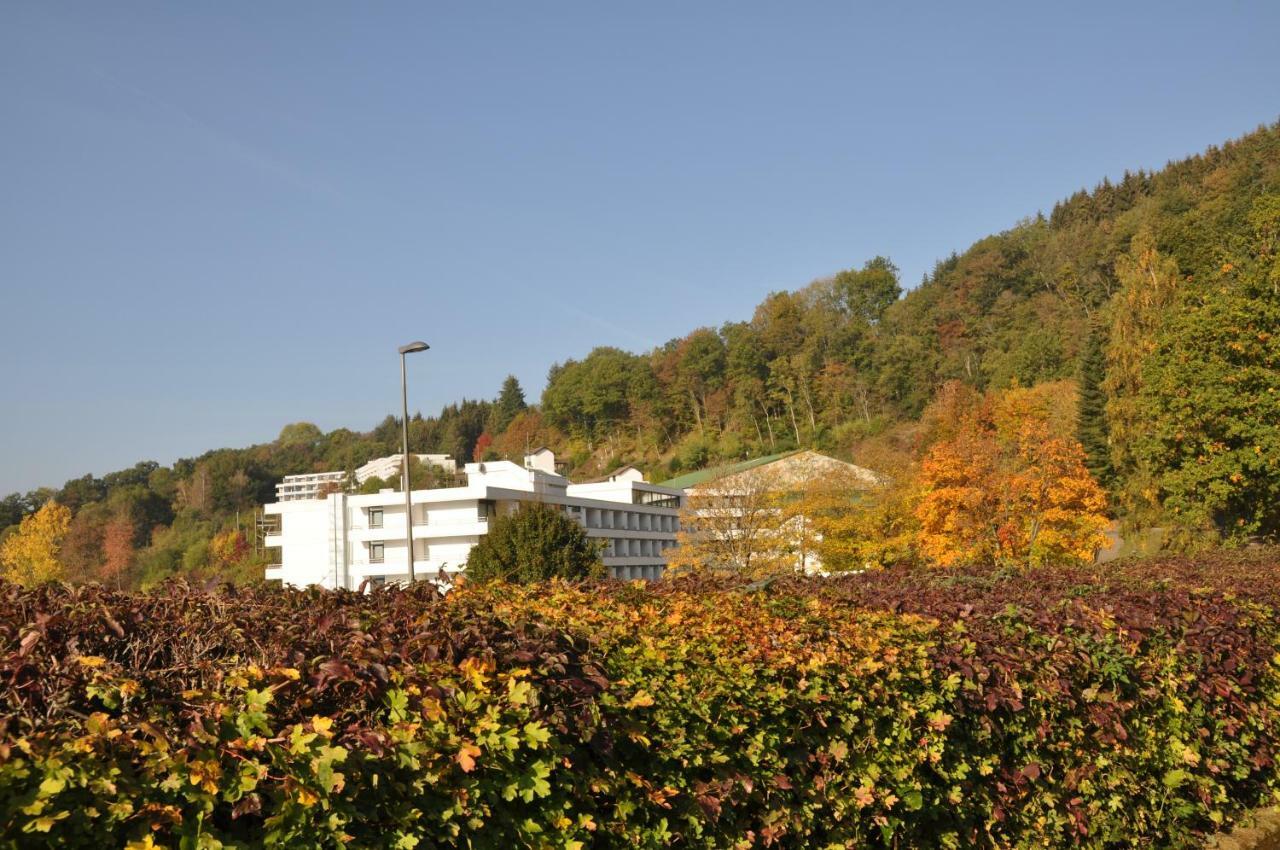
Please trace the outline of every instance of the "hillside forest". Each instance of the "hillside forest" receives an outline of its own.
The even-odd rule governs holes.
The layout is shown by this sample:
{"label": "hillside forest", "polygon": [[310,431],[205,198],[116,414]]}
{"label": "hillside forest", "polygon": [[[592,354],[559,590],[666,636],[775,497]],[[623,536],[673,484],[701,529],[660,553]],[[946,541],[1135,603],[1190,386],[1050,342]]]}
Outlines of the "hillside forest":
{"label": "hillside forest", "polygon": [[[909,291],[889,258],[876,257],[798,289],[770,293],[748,319],[697,329],[645,353],[604,346],[551,367],[540,400],[528,401],[515,377],[508,377],[492,400],[464,400],[410,421],[411,449],[469,459],[520,458],[531,446],[548,445],[569,463],[570,477],[591,477],[631,461],[657,482],[682,472],[797,448],[812,448],[881,472],[891,484],[873,498],[828,501],[848,534],[858,536],[852,563],[921,560],[950,565],[1003,552],[1009,516],[1070,510],[1078,532],[1060,551],[1095,542],[1101,524],[1115,519],[1124,530],[1165,529],[1167,545],[1183,549],[1277,537],[1280,523],[1280,123],[1152,172],[1136,171],[1102,183],[946,258]],[[219,449],[166,466],[149,461],[99,477],[90,475],[0,500],[0,569],[23,581],[55,576],[125,586],[149,585],[171,574],[249,581],[262,575],[254,543],[254,514],[285,474],[342,469],[400,450],[399,420],[391,415],[366,432],[291,423],[272,442],[239,449]],[[1024,487],[1025,502],[979,505],[991,483]]]}

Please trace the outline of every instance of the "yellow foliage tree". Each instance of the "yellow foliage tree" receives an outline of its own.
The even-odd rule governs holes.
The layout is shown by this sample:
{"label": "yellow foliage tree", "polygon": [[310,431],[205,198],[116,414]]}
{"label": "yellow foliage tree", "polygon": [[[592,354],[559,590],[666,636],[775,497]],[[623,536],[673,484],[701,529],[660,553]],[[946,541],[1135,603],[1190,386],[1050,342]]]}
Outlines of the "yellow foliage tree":
{"label": "yellow foliage tree", "polygon": [[728,571],[748,575],[766,575],[790,568],[789,541],[782,532],[785,519],[782,508],[785,491],[780,482],[765,471],[751,470],[751,474],[724,476],[691,492],[682,511],[678,546],[668,559],[668,568],[677,571]]}
{"label": "yellow foliage tree", "polygon": [[58,554],[71,522],[72,515],[70,510],[54,501],[49,501],[36,512],[22,519],[17,532],[6,538],[0,546],[0,573],[4,578],[25,585],[32,585],[61,578],[62,570]]}
{"label": "yellow foliage tree", "polygon": [[885,466],[877,464],[876,469],[884,477],[881,486],[871,489],[854,476],[831,475],[809,479],[796,497],[787,501],[782,509],[785,529],[789,530],[796,569],[806,571],[820,563],[823,572],[834,573],[864,570],[911,561],[916,530],[913,511],[916,486],[909,469],[894,468],[892,472],[885,472]]}
{"label": "yellow foliage tree", "polygon": [[1116,274],[1121,286],[1111,308],[1111,323],[1103,384],[1107,397],[1105,405],[1112,465],[1124,485],[1117,495],[1131,527],[1140,527],[1158,522],[1159,511],[1155,472],[1141,462],[1134,450],[1146,428],[1141,407],[1144,365],[1155,350],[1156,338],[1179,294],[1181,275],[1176,262],[1158,252],[1153,234],[1146,228],[1134,235],[1129,253],[1117,257]]}
{"label": "yellow foliage tree", "polygon": [[1102,533],[1108,522],[1105,496],[1084,465],[1084,450],[1056,424],[1053,414],[1067,388],[1060,384],[1028,389],[1017,388],[987,395],[966,409],[955,408],[958,420],[949,435],[931,446],[920,465],[921,496],[914,512],[920,524],[919,548],[923,556],[942,567],[969,562],[1025,566],[1068,561],[1088,561],[1105,541]]}

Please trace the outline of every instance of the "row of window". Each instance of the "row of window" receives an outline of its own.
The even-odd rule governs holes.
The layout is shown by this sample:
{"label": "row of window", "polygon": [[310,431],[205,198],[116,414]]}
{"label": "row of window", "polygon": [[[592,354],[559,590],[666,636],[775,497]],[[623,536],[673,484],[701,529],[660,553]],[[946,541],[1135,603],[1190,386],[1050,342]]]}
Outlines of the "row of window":
{"label": "row of window", "polygon": [[[373,541],[369,543],[369,563],[383,563],[385,559],[385,541]],[[415,560],[429,560],[429,547],[420,541],[415,541],[415,550],[418,554],[415,555]]]}
{"label": "row of window", "polygon": [[675,541],[667,540],[620,538],[609,538],[607,542],[603,554],[607,557],[663,557],[668,549],[676,545]]}
{"label": "row of window", "polygon": [[[618,510],[592,508],[570,505],[564,508],[566,514],[579,521],[587,528],[611,530],[625,530],[674,533],[679,530],[677,516]],[[477,522],[487,523],[489,519],[497,516],[497,506],[493,500],[482,500],[477,503]],[[371,506],[367,511],[368,529],[384,528],[384,508]],[[422,520],[414,524],[427,524],[425,511]]]}
{"label": "row of window", "polygon": [[[486,523],[490,517],[497,516],[496,504],[490,500],[481,500],[477,505],[477,521]],[[368,529],[384,528],[384,509],[380,507],[369,507],[367,511]],[[415,524],[427,524],[428,513],[423,512],[421,520],[415,520]]]}
{"label": "row of window", "polygon": [[593,508],[583,508],[576,506],[567,506],[567,512],[590,529],[623,530],[674,533],[678,530],[678,517],[671,515]]}

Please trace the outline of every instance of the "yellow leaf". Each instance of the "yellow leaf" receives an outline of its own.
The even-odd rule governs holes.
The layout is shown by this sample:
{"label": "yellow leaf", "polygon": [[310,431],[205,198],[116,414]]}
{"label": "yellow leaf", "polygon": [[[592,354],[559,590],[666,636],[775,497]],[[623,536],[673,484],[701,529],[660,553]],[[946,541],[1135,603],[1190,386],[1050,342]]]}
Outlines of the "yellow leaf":
{"label": "yellow leaf", "polygon": [[83,666],[91,668],[97,668],[101,667],[106,663],[106,659],[100,656],[80,656],[77,660]]}
{"label": "yellow leaf", "polygon": [[472,744],[463,744],[454,758],[464,772],[470,772],[474,769],[476,757],[480,756],[482,751],[476,746]]}
{"label": "yellow leaf", "polygon": [[640,690],[629,700],[625,707],[628,709],[632,709],[640,707],[648,707],[654,705],[654,698],[644,690]]}

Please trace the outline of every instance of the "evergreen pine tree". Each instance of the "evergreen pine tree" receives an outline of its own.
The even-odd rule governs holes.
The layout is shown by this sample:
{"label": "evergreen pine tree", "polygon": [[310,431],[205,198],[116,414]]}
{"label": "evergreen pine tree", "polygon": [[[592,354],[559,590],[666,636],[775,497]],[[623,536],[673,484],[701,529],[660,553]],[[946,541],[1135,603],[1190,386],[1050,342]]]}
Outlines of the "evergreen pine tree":
{"label": "evergreen pine tree", "polygon": [[1099,484],[1108,489],[1114,480],[1109,443],[1109,432],[1105,411],[1107,397],[1103,385],[1106,367],[1105,350],[1105,332],[1099,327],[1094,327],[1090,332],[1080,366],[1077,438],[1086,453],[1086,466]]}
{"label": "evergreen pine tree", "polygon": [[527,407],[523,391],[515,375],[508,375],[504,381],[498,398],[493,408],[493,419],[490,429],[494,434],[498,434],[505,430],[513,419]]}

